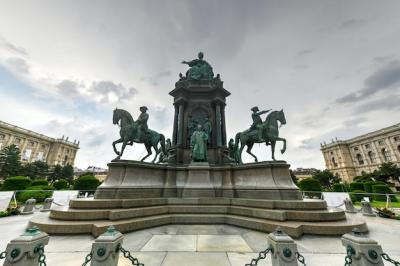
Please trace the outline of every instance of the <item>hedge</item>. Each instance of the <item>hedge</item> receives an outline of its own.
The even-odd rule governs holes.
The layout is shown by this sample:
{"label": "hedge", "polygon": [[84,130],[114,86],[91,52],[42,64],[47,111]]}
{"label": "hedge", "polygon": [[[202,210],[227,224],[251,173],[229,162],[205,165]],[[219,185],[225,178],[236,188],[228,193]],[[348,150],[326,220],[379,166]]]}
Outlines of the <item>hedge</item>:
{"label": "hedge", "polygon": [[[391,190],[388,185],[373,185],[372,187],[373,193],[385,194],[393,194],[393,192]],[[387,200],[386,195],[374,195],[374,199],[378,201],[385,201]],[[398,201],[396,197],[393,195],[391,195],[390,198],[390,199],[392,202],[396,202]]]}
{"label": "hedge", "polygon": [[[352,202],[359,202],[364,199],[363,198],[367,196],[368,195],[362,194],[366,192],[362,190],[354,190],[354,192],[353,190],[351,194],[350,192],[350,195]],[[353,194],[353,193],[357,193],[358,194]]]}
{"label": "hedge", "polygon": [[333,192],[345,192],[346,190],[345,184],[341,183],[336,183],[332,185],[332,188]]}
{"label": "hedge", "polygon": [[[313,178],[307,178],[300,181],[299,181],[298,185],[301,191],[315,191],[320,192],[322,191],[322,187],[319,181]],[[320,193],[305,193],[309,196],[320,196]]]}
{"label": "hedge", "polygon": [[36,199],[36,202],[42,202],[47,198],[51,197],[53,192],[54,188],[50,186],[31,186],[33,187],[29,187],[26,189],[27,190],[22,192],[17,195],[17,200],[21,202],[24,202],[29,199],[32,198]]}
{"label": "hedge", "polygon": [[364,191],[364,184],[360,182],[354,182],[350,183],[350,191],[352,191],[359,190]]}
{"label": "hedge", "polygon": [[48,186],[49,184],[47,180],[43,179],[35,179],[37,180],[33,180],[31,183],[32,188],[34,186]]}
{"label": "hedge", "polygon": [[375,185],[387,185],[383,182],[377,181],[371,181],[363,183],[365,192],[369,193],[373,193],[372,186]]}
{"label": "hedge", "polygon": [[98,186],[100,185],[100,181],[93,176],[91,175],[83,175],[85,176],[80,176],[79,178],[75,180],[73,188],[76,190],[80,190],[95,191]]}
{"label": "hedge", "polygon": [[16,176],[14,177],[10,177],[6,179],[5,179],[4,183],[2,187],[2,191],[7,191],[24,190],[31,185],[31,181],[28,177],[20,176]]}
{"label": "hedge", "polygon": [[64,179],[59,179],[61,180],[55,181],[53,185],[56,190],[62,190],[69,189],[69,185],[68,181]]}

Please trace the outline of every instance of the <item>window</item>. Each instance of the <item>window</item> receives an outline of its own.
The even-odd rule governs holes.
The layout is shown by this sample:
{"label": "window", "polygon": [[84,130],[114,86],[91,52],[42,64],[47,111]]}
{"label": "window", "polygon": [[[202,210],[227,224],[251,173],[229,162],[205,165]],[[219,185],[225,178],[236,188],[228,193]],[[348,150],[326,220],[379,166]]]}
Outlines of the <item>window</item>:
{"label": "window", "polygon": [[38,152],[36,159],[38,161],[43,161],[44,160],[43,156],[44,157],[43,155],[45,154],[41,151],[42,152]]}
{"label": "window", "polygon": [[368,152],[368,156],[370,160],[370,161],[372,164],[376,163],[376,158],[375,154],[371,151]]}
{"label": "window", "polygon": [[331,151],[330,154],[333,155],[333,151]]}
{"label": "window", "polygon": [[370,148],[370,144],[365,144],[365,148],[368,149]]}
{"label": "window", "polygon": [[333,166],[335,167],[339,166],[338,165],[334,157],[331,158]]}
{"label": "window", "polygon": [[364,163],[364,162],[363,158],[361,154],[357,154],[356,157],[359,165],[363,165]]}
{"label": "window", "polygon": [[18,144],[22,141],[21,140],[20,138],[16,138],[15,141],[16,144]]}
{"label": "window", "polygon": [[22,159],[25,160],[29,160],[31,156],[32,152],[32,150],[30,149],[26,149],[23,154]]}
{"label": "window", "polygon": [[30,146],[34,146],[35,142],[31,141],[29,143]]}
{"label": "window", "polygon": [[[399,136],[395,136],[394,139],[395,143],[396,142],[400,141],[400,137]],[[1,136],[0,138],[1,140]]]}
{"label": "window", "polygon": [[384,145],[384,141],[383,140],[379,140],[378,143],[380,145]]}
{"label": "window", "polygon": [[41,146],[41,150],[42,148],[44,150],[46,147],[43,143]]}
{"label": "window", "polygon": [[358,151],[360,149],[358,147],[354,147],[354,151]]}
{"label": "window", "polygon": [[382,156],[383,154],[384,159],[386,162],[391,161],[391,157],[390,152],[386,149],[384,148],[380,151],[382,151]]}

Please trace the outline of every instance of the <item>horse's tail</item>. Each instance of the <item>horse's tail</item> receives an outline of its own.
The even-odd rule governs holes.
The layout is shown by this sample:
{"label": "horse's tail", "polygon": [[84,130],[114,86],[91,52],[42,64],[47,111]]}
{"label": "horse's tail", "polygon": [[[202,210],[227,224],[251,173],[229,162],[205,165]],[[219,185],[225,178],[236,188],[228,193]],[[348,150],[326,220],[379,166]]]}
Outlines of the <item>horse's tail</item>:
{"label": "horse's tail", "polygon": [[166,153],[165,142],[165,138],[163,134],[160,134],[160,137],[161,149],[163,153],[164,154],[168,154]]}
{"label": "horse's tail", "polygon": [[236,134],[235,139],[235,149],[237,149],[239,144],[241,133],[242,132],[240,132]]}

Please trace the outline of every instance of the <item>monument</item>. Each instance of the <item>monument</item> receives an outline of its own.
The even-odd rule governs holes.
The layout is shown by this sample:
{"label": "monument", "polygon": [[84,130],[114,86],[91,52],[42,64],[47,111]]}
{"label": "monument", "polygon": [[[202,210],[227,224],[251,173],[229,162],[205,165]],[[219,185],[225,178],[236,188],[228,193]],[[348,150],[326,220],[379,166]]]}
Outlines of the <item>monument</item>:
{"label": "monument", "polygon": [[[197,59],[181,62],[190,66],[185,75],[179,73],[179,79],[170,93],[175,111],[173,125],[172,140],[165,140],[165,136],[150,129],[151,119],[147,113],[147,107],[141,107],[139,118],[135,121],[130,113],[121,109],[114,109],[113,124],[120,127],[120,138],[112,143],[117,157],[108,164],[109,170],[107,178],[97,190],[93,200],[71,200],[69,208],[51,211],[49,217],[33,218],[30,223],[49,233],[91,233],[96,236],[104,232],[109,225],[113,225],[120,231],[124,232],[161,225],[178,223],[193,224],[229,224],[269,232],[280,226],[290,235],[297,237],[305,233],[339,235],[350,231],[356,226],[363,231],[368,231],[364,221],[354,220],[347,220],[344,211],[340,209],[328,209],[325,200],[303,200],[299,190],[292,180],[289,171],[289,163],[275,160],[275,147],[278,142],[282,143],[281,154],[286,151],[286,140],[279,136],[279,127],[286,124],[284,110],[266,110],[260,111],[258,107],[251,108],[252,127],[238,134],[227,142],[225,111],[226,99],[231,94],[224,87],[220,75],[214,76],[213,68],[204,58],[204,54],[200,52]],[[144,143],[148,153],[140,162],[121,159],[125,148],[135,143]],[[250,151],[255,143],[263,143],[271,148],[272,161],[258,162],[257,157]],[[247,153],[254,157],[255,163],[243,163],[241,155],[245,147]],[[143,161],[155,152],[151,164]],[[266,114],[265,120],[260,116]],[[118,151],[117,143],[121,145]]]}

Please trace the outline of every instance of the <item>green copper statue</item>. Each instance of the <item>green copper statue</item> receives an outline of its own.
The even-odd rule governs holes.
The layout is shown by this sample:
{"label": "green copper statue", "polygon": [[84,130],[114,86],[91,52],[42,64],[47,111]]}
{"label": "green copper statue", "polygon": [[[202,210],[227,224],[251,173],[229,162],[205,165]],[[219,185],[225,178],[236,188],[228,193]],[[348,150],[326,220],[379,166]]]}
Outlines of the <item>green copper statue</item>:
{"label": "green copper statue", "polygon": [[256,106],[252,108],[253,113],[252,116],[253,120],[253,124],[250,129],[242,132],[237,133],[235,139],[235,145],[237,149],[240,141],[240,147],[238,152],[240,161],[241,164],[242,162],[241,154],[245,146],[247,146],[247,153],[251,155],[257,163],[258,159],[251,151],[254,143],[264,143],[267,145],[271,145],[272,159],[275,160],[275,149],[276,141],[283,141],[283,147],[280,152],[283,153],[286,151],[286,139],[279,137],[279,127],[278,120],[282,126],[283,125],[286,124],[286,119],[283,110],[271,112],[266,118],[264,122],[261,121],[260,115],[269,111],[264,111],[260,112]]}
{"label": "green copper statue", "polygon": [[207,145],[208,137],[207,133],[203,130],[201,125],[199,124],[196,129],[193,133],[191,137],[190,145],[191,147],[191,153],[192,161],[195,162],[207,162],[208,157],[207,156]]}
{"label": "green copper statue", "polygon": [[[140,160],[143,161],[152,154],[152,148],[155,150],[156,154],[152,162],[154,163],[157,157],[161,151],[166,155],[165,142],[164,135],[161,134],[152,130],[148,129],[147,125],[147,121],[149,117],[147,113],[147,107],[144,106],[140,108],[141,113],[137,121],[134,120],[128,111],[121,109],[116,108],[113,113],[113,124],[120,126],[120,138],[112,143],[115,152],[118,156],[114,159],[116,160],[120,159],[127,145],[133,145],[133,143],[143,143],[145,146],[148,154]],[[121,151],[117,151],[116,146],[117,143],[122,143]],[[161,150],[158,146],[159,143],[161,146]]]}
{"label": "green copper statue", "polygon": [[188,62],[186,61],[182,61],[183,64],[186,64],[190,66],[190,68],[187,72],[186,74],[186,78],[196,80],[206,79],[209,80],[213,79],[214,76],[212,67],[211,66],[207,61],[203,60],[204,55],[201,51],[198,54],[198,59],[195,59]]}

